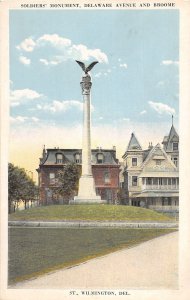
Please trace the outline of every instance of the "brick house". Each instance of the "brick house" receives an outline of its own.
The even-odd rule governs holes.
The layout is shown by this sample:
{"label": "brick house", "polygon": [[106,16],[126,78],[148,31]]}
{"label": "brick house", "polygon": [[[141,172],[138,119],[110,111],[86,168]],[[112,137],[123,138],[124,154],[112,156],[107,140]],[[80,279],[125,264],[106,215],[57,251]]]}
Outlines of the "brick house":
{"label": "brick house", "polygon": [[[51,149],[47,149],[43,148],[42,158],[40,160],[39,168],[37,169],[40,194],[40,204],[44,205],[56,203],[63,203],[63,199],[61,199],[61,196],[55,199],[53,194],[53,190],[57,185],[56,178],[56,174],[65,164],[72,163],[76,163],[81,169],[82,157],[82,149],[61,149],[57,148]],[[98,148],[92,150],[92,158],[91,162],[92,166],[92,171],[95,182],[95,186],[97,195],[100,195],[102,200],[107,200],[108,203],[112,204],[116,203],[117,199],[117,195],[119,188],[119,181],[120,165],[118,160],[116,157],[116,150],[114,146],[113,149],[104,149]]]}

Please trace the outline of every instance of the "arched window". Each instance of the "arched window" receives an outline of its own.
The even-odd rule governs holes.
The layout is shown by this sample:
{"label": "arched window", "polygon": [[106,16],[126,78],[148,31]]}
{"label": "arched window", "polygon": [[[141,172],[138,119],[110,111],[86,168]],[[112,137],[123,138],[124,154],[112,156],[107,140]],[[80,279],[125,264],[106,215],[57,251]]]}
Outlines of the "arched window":
{"label": "arched window", "polygon": [[57,154],[56,157],[56,163],[59,164],[63,164],[63,154]]}

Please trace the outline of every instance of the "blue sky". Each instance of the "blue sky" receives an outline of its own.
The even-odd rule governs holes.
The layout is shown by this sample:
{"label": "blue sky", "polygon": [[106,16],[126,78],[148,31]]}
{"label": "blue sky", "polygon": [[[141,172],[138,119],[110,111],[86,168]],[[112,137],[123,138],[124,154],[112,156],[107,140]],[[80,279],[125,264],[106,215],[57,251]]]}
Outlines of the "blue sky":
{"label": "blue sky", "polygon": [[[101,132],[112,130],[113,137],[116,130],[115,139],[110,138],[105,146],[109,147],[108,143],[127,145],[131,131],[135,131],[139,140],[146,141],[156,136],[158,139],[168,133],[171,123],[171,115],[173,114],[176,127],[178,127],[178,119],[179,93],[178,89],[179,75],[179,10],[64,10],[11,10],[10,15],[10,68],[11,110],[10,110],[12,129],[11,143],[16,145],[16,132],[20,131],[20,136],[36,135],[40,139],[36,146],[40,148],[43,143],[52,147],[56,141],[55,137],[56,133],[60,139],[61,132],[76,131],[82,125],[82,98],[80,86],[81,70],[74,59],[85,61],[87,64],[95,60],[99,61],[91,73],[93,82],[92,91],[92,125],[94,132],[93,142],[95,146],[106,141],[106,137]],[[73,139],[79,141],[73,132],[70,137],[58,140],[60,147],[68,146],[74,146]],[[45,130],[51,132],[52,136],[44,134]]]}

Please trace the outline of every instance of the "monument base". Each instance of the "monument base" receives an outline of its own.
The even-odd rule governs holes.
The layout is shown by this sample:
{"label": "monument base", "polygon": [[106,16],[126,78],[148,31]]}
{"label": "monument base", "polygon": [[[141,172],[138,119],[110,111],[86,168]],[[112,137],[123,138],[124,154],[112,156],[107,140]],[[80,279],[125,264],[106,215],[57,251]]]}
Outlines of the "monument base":
{"label": "monument base", "polygon": [[93,204],[91,205],[96,204],[107,204],[107,200],[95,199],[84,199],[80,198],[80,199],[77,197],[75,197],[74,200],[70,200],[69,203],[70,204]]}
{"label": "monument base", "polygon": [[74,199],[69,202],[71,204],[94,204],[98,203],[101,204],[105,204],[108,202],[105,200],[101,200],[101,197],[96,195],[94,181],[94,179],[92,175],[82,175],[80,179],[79,180],[79,189],[78,196],[75,196]]}

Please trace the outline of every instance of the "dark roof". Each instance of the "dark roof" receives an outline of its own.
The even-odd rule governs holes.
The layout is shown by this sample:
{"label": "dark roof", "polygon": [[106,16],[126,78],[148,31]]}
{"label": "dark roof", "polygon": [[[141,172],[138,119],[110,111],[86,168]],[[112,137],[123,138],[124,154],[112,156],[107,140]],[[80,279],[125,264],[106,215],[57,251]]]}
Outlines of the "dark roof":
{"label": "dark roof", "polygon": [[[75,162],[75,156],[77,153],[81,155],[82,157],[82,150],[80,149],[61,149],[56,148],[52,149],[47,149],[46,151],[46,155],[44,158],[40,159],[40,165],[52,165],[56,164],[56,155],[58,154],[62,154],[63,156],[63,163]],[[92,154],[92,164],[96,164],[97,162],[97,155],[98,153],[102,153],[104,158],[103,160],[103,164],[107,164],[118,165],[119,163],[118,159],[116,157],[116,150],[112,149],[111,150],[107,149],[93,149],[91,150]]]}
{"label": "dark roof", "polygon": [[173,145],[172,147],[173,142],[179,142],[179,136],[176,130],[173,125],[174,124],[172,124],[169,134],[167,137],[165,135],[163,142],[162,142],[164,145],[164,149],[167,151],[172,151],[173,149]]}
{"label": "dark roof", "polygon": [[142,150],[142,146],[141,148],[140,144],[137,139],[134,133],[132,133],[131,136],[127,149],[127,151],[133,150],[131,151],[138,150]]}

